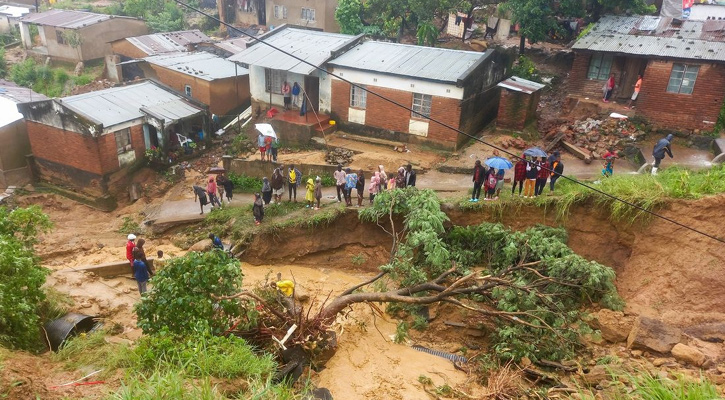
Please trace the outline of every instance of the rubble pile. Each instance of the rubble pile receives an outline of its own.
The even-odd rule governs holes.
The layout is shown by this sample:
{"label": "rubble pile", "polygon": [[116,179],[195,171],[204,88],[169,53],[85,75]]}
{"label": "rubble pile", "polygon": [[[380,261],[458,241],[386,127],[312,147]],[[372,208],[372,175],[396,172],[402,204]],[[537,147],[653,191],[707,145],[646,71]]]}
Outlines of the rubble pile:
{"label": "rubble pile", "polygon": [[509,137],[511,138],[506,138],[502,140],[501,139],[500,146],[506,149],[512,148],[519,149],[525,149],[527,146],[527,142],[520,138]]}
{"label": "rubble pile", "polygon": [[625,144],[635,141],[646,135],[646,132],[638,128],[637,126],[626,119],[607,118],[602,120],[588,118],[584,120],[578,120],[572,123],[566,123],[556,127],[552,127],[545,135],[546,139],[550,141],[558,139],[571,143],[582,149],[591,152],[592,157],[596,159],[606,152],[608,148],[613,147],[617,151],[622,150]]}
{"label": "rubble pile", "polygon": [[337,165],[339,164],[345,166],[350,164],[354,155],[354,151],[337,147],[332,150],[328,151],[325,156],[325,160],[327,164]]}
{"label": "rubble pile", "polygon": [[83,94],[91,92],[110,88],[114,87],[116,84],[110,80],[104,79],[93,81],[85,85],[80,86],[76,86],[71,89],[71,95]]}

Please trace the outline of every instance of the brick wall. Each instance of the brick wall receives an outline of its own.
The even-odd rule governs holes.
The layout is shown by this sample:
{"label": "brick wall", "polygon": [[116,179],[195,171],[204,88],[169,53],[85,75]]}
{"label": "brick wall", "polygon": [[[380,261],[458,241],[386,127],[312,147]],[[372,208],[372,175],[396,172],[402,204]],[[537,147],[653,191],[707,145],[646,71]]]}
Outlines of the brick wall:
{"label": "brick wall", "polygon": [[527,122],[531,117],[530,112],[532,103],[535,97],[521,92],[517,92],[505,89],[501,89],[501,94],[496,124],[497,128],[516,130],[523,130]]}
{"label": "brick wall", "polygon": [[131,58],[141,58],[149,56],[143,51],[125,39],[112,42],[111,46],[113,53],[125,56]]}
{"label": "brick wall", "polygon": [[66,165],[85,171],[100,175],[103,174],[98,147],[96,140],[90,136],[67,131],[50,126],[30,121],[27,121],[27,129],[33,155],[38,158]]}
{"label": "brick wall", "polygon": [[[331,114],[343,124],[348,121],[348,111],[350,99],[350,85],[346,82],[337,79],[333,79],[331,83],[332,84],[331,93]],[[370,101],[370,97],[366,100]]]}
{"label": "brick wall", "polygon": [[[383,129],[401,132],[408,132],[409,128],[409,123],[411,116],[411,112],[394,105],[376,96],[367,96],[366,118],[365,125],[372,126]],[[368,85],[368,88],[376,92],[382,96],[408,107],[412,106],[413,93],[409,92]],[[347,103],[349,104],[349,90]]]}
{"label": "brick wall", "polygon": [[[99,151],[102,175],[106,175],[117,171],[121,169],[118,156],[114,133],[109,133],[99,136],[97,139]],[[142,125],[137,125],[130,128],[131,138],[131,144],[135,154],[136,160],[139,160],[145,156],[145,145]]]}
{"label": "brick wall", "polygon": [[[458,129],[461,118],[461,102],[456,99],[438,97],[434,96],[432,100],[431,117],[452,127]],[[458,132],[434,122],[429,121],[428,138],[440,142],[456,142],[458,136]]]}
{"label": "brick wall", "polygon": [[[603,95],[602,88],[606,80],[592,80],[587,78],[587,75],[592,54],[577,52],[574,59],[569,77],[569,90],[571,94],[596,99],[601,99]],[[625,61],[625,57],[614,57],[610,72],[614,73],[616,85],[611,99],[617,98],[619,91],[619,83],[624,65]]]}
{"label": "brick wall", "polygon": [[644,76],[642,88],[636,104],[636,110],[656,125],[667,128],[694,129],[712,129],[712,125],[703,121],[716,122],[722,105],[725,92],[725,65],[703,64],[700,67],[692,95],[672,93],[666,91],[670,76],[673,63],[666,61],[649,61]]}

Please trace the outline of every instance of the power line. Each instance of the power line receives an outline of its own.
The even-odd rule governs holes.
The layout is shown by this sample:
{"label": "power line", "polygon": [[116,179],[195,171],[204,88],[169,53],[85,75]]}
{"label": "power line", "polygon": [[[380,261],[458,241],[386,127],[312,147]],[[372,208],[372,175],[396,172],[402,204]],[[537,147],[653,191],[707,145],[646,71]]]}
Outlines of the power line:
{"label": "power line", "polygon": [[[247,33],[199,9],[177,0],[172,0],[176,3],[188,9],[192,10],[232,29],[237,32],[286,55],[293,58],[298,61],[314,68],[366,92],[372,95],[435,123],[506,154],[515,159],[520,160],[526,160],[514,153],[476,137],[461,130],[431,117],[419,114],[409,107],[369,89],[328,71],[324,68],[311,63],[264,40]],[[725,240],[659,214],[616,196],[603,191],[576,179],[556,172],[546,167],[541,166],[544,170],[557,175],[565,179],[611,199],[622,203],[646,213],[681,227],[719,242],[725,245]]]}

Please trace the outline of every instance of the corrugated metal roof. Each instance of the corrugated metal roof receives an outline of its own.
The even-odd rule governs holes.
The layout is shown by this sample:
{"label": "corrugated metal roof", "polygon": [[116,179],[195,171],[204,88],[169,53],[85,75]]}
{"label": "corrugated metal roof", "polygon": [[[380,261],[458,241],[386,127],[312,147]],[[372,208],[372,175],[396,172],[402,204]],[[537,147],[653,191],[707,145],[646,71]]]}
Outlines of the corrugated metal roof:
{"label": "corrugated metal roof", "polygon": [[180,31],[152,34],[128,38],[125,38],[132,44],[149,55],[154,55],[163,53],[187,51],[187,46],[191,44],[207,43],[212,42],[212,39],[199,30],[190,30],[186,31]]}
{"label": "corrugated metal roof", "polygon": [[[290,53],[318,67],[327,62],[332,56],[332,52],[359,39],[357,36],[338,34],[285,27],[280,27],[261,37],[265,42]],[[229,58],[229,60],[245,64],[286,71],[307,75],[314,71],[314,68],[268,46],[263,43],[257,42],[240,53]]]}
{"label": "corrugated metal roof", "polygon": [[30,14],[21,19],[21,21],[34,24],[41,25],[75,29],[91,25],[108,20],[112,18],[128,18],[126,17],[118,17],[110,15],[68,10],[53,9],[45,12]]}
{"label": "corrugated metal roof", "polygon": [[34,92],[32,89],[20,86],[12,82],[0,79],[0,97],[8,99],[16,103],[24,103],[49,99],[45,95]]}
{"label": "corrugated metal roof", "polygon": [[12,6],[6,5],[2,5],[4,6],[0,6],[0,14],[6,15],[14,18],[18,18],[30,13],[30,8]]}
{"label": "corrugated metal roof", "polygon": [[216,46],[226,51],[227,51],[233,55],[237,54],[245,50],[248,46],[248,45],[254,41],[254,39],[247,37],[240,37],[222,41],[214,44]]}
{"label": "corrugated metal roof", "polygon": [[513,76],[498,84],[496,86],[501,87],[511,90],[528,94],[531,94],[545,87],[545,85],[518,77]]}
{"label": "corrugated metal roof", "polygon": [[[605,16],[585,35],[573,45],[573,49],[659,57],[657,58],[690,59],[708,61],[725,61],[725,26],[719,27],[719,21],[700,21],[686,20],[679,25],[670,18],[659,18],[656,27],[652,30],[653,23],[650,17]],[[639,29],[646,26],[646,30]]]}
{"label": "corrugated metal roof", "polygon": [[228,60],[206,52],[195,52],[193,53],[179,53],[158,55],[144,58],[145,61],[157,65],[179,72],[209,81],[237,76],[248,75],[248,70]]}
{"label": "corrugated metal roof", "polygon": [[338,57],[330,61],[331,65],[336,66],[416,78],[446,82],[456,82],[460,79],[464,79],[473,65],[488,56],[492,52],[473,52],[384,42],[368,41],[354,47]]}
{"label": "corrugated metal roof", "polygon": [[142,118],[146,115],[142,108],[155,117],[162,118],[168,123],[197,114],[203,111],[180,96],[169,91],[150,81],[145,81],[140,83],[118,87],[67,97],[57,100],[66,107],[83,116],[102,124],[105,128]]}

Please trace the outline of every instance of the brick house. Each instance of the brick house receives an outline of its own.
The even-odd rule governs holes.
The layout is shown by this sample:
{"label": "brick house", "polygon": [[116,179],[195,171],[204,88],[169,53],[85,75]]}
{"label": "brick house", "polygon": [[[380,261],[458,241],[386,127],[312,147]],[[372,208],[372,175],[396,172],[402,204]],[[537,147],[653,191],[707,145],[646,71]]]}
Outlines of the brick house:
{"label": "brick house", "polygon": [[374,92],[413,109],[412,113],[337,78],[332,78],[332,114],[343,128],[363,134],[385,137],[402,141],[422,141],[431,142],[447,148],[455,148],[466,141],[467,137],[439,124],[432,122],[427,118],[436,119],[470,134],[475,134],[496,117],[500,91],[495,85],[504,78],[509,63],[504,55],[493,49],[482,53],[383,42],[367,41],[356,46],[328,62],[330,69],[334,74]]}
{"label": "brick house", "polygon": [[[144,21],[134,18],[77,11],[53,9],[45,12],[27,15],[20,20],[20,30],[22,44],[29,54],[41,58],[49,57],[54,60],[75,63],[79,61],[87,61],[99,59],[111,54],[110,42],[121,38],[146,34],[148,29]],[[36,47],[30,31],[30,25],[37,26],[39,34],[41,45]],[[78,44],[74,47],[71,39],[76,33],[79,40]]]}
{"label": "brick house", "polygon": [[[206,52],[193,52],[191,53],[179,53],[163,54],[147,57],[139,65],[143,77],[155,80],[209,106],[210,112],[219,115],[225,115],[234,110],[250,106],[249,73],[247,69],[225,59]],[[132,79],[135,77],[124,77]]]}
{"label": "brick house", "polygon": [[132,37],[123,37],[113,41],[110,44],[114,54],[126,57],[122,61],[130,59],[137,59],[160,54],[169,53],[175,53],[195,50],[198,45],[205,43],[213,43],[212,39],[198,29],[193,30],[158,33]]}
{"label": "brick house", "polygon": [[339,32],[340,28],[335,18],[335,12],[338,5],[338,0],[307,0],[303,1],[293,0],[218,0],[217,4],[221,18],[228,21],[233,21],[237,24],[245,25],[278,26],[289,24],[304,26],[319,29],[328,32]]}
{"label": "brick house", "polygon": [[540,99],[541,91],[545,85],[518,77],[513,76],[501,82],[496,85],[501,89],[501,93],[496,124],[497,128],[522,131],[526,125],[533,121],[536,116],[536,112]]}
{"label": "brick house", "polygon": [[711,130],[719,115],[725,95],[725,20],[680,20],[656,16],[606,16],[573,45],[575,57],[569,79],[570,95],[602,99],[602,85],[612,72],[615,76],[616,85],[612,98],[622,103],[631,97],[638,73],[643,76],[643,84],[636,103],[636,114],[643,116],[659,127],[692,130],[698,129]]}
{"label": "brick house", "polygon": [[150,81],[136,83],[63,98],[32,102],[18,105],[18,109],[25,117],[30,144],[34,158],[34,169],[40,179],[69,186],[78,192],[93,196],[116,195],[124,190],[129,167],[145,157],[144,151],[154,146],[167,150],[178,146],[181,138],[177,133],[192,137],[200,130],[208,132],[207,106],[183,97],[172,90]]}
{"label": "brick house", "polygon": [[[282,85],[286,81],[292,86],[294,82],[298,82],[310,100],[308,105],[316,111],[329,112],[331,108],[331,81],[327,73],[280,52],[271,47],[259,42],[253,42],[243,51],[229,58],[249,70],[251,101],[254,109],[265,109],[271,106],[283,107]],[[328,61],[356,44],[363,37],[322,32],[321,31],[283,25],[259,37],[277,48],[287,51],[315,66],[324,67]]]}

